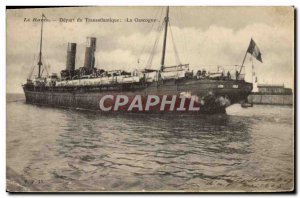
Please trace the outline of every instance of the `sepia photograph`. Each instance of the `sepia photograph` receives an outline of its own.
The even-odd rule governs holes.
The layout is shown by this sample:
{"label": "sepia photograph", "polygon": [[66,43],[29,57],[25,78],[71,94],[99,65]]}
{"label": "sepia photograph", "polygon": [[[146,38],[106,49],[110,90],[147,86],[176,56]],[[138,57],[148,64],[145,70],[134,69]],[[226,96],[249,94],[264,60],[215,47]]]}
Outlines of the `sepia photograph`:
{"label": "sepia photograph", "polygon": [[12,193],[29,192],[172,192],[293,192],[295,188],[295,89],[295,7],[290,6],[113,6],[61,7],[8,7],[6,9],[6,191]]}

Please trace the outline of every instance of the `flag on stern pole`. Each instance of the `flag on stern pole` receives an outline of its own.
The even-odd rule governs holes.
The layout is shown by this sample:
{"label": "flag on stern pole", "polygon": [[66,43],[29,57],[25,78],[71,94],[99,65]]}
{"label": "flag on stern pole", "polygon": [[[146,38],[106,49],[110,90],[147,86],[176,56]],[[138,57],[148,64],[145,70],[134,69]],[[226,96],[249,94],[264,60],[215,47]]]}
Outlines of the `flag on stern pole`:
{"label": "flag on stern pole", "polygon": [[262,57],[262,55],[258,47],[253,39],[251,37],[251,40],[248,48],[247,51],[249,53],[257,59],[258,61],[263,62],[262,59],[261,55]]}

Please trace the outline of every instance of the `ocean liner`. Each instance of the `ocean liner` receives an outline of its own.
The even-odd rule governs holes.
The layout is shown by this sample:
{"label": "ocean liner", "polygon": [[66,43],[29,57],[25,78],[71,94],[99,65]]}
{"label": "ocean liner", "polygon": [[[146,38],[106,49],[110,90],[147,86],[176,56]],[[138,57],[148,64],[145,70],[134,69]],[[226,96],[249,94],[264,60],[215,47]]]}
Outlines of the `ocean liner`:
{"label": "ocean liner", "polygon": [[43,76],[41,71],[44,66],[42,59],[43,25],[45,18],[42,14],[39,59],[37,64],[38,68],[38,75],[34,78],[28,78],[26,83],[22,85],[25,95],[27,103],[47,106],[102,111],[115,112],[154,112],[158,113],[173,112],[187,112],[211,114],[218,113],[225,113],[228,106],[237,103],[245,103],[252,90],[252,83],[246,82],[244,78],[244,74],[241,74],[243,64],[235,71],[234,75],[221,71],[212,73],[204,70],[192,71],[189,68],[189,64],[181,64],[173,66],[169,66],[165,65],[165,61],[166,43],[168,34],[169,12],[169,7],[166,7],[166,14],[162,23],[163,39],[160,69],[142,69],[131,72],[119,70],[106,71],[95,67],[96,38],[92,37],[88,37],[86,47],[84,63],[83,67],[75,69],[76,51],[77,43],[68,43],[67,52],[66,68],[60,72],[60,76],[54,73],[49,75]]}

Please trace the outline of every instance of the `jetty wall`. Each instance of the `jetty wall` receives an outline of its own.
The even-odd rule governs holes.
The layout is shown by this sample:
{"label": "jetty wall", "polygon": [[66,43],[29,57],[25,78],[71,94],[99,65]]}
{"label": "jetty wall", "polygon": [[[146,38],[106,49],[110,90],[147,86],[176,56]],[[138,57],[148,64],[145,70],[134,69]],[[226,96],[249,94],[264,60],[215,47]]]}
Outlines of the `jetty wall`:
{"label": "jetty wall", "polygon": [[264,94],[254,93],[248,96],[248,101],[249,103],[258,104],[263,104],[280,105],[293,105],[293,95],[289,94],[287,95],[283,94],[279,95],[281,94],[276,95],[272,94]]}

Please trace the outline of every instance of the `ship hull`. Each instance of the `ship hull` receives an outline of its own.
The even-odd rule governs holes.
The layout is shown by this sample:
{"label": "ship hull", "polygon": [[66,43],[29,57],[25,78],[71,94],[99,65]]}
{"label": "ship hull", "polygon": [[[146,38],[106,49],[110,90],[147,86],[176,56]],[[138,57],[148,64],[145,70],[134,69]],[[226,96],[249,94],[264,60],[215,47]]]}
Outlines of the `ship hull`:
{"label": "ship hull", "polygon": [[[228,81],[214,80],[172,80],[141,84],[134,84],[128,85],[118,84],[106,86],[49,87],[37,87],[23,86],[24,91],[27,103],[57,107],[77,109],[83,109],[99,111],[120,112],[131,112],[135,113],[144,112],[166,113],[171,112],[200,113],[212,114],[217,113],[226,113],[225,109],[232,104],[246,100],[252,89],[252,85],[243,81],[227,80]],[[158,103],[147,108],[146,107],[149,96],[156,96],[159,98]],[[129,99],[127,103],[116,104],[116,99],[119,95]],[[175,102],[173,106],[167,102],[167,104],[161,104],[165,96],[166,101],[172,100],[173,96]],[[109,96],[107,100],[103,102],[106,108],[101,108],[101,98]],[[137,96],[140,96],[142,107],[139,107]],[[135,108],[129,108],[131,104]],[[183,97],[185,101],[182,102]]]}

